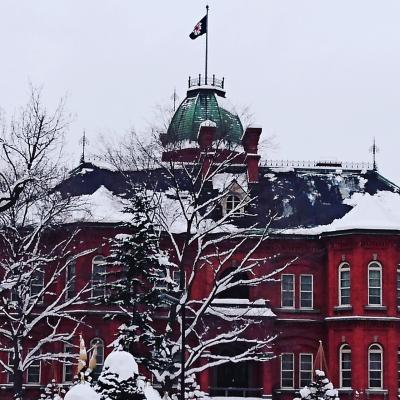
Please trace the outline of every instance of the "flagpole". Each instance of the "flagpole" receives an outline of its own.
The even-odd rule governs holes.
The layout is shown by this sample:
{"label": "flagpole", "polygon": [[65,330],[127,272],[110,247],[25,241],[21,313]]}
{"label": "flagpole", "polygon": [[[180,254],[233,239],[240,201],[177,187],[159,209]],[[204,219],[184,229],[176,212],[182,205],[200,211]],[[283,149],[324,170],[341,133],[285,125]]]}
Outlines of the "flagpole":
{"label": "flagpole", "polygon": [[205,65],[205,84],[207,85],[208,64],[208,34],[209,28],[208,15],[209,7],[210,6],[206,5],[207,24],[206,29],[206,48]]}

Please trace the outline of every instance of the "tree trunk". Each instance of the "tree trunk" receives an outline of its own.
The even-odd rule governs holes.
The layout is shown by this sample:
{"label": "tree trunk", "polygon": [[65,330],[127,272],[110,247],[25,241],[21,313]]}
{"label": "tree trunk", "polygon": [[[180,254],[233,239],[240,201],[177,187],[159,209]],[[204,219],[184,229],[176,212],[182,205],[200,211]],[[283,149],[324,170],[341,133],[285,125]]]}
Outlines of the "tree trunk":
{"label": "tree trunk", "polygon": [[[14,382],[13,386],[14,392],[14,400],[22,400],[23,396],[22,388],[23,384],[23,371],[19,369],[18,369],[17,365],[18,365],[16,361],[14,369]],[[19,364],[19,359],[18,362]]]}

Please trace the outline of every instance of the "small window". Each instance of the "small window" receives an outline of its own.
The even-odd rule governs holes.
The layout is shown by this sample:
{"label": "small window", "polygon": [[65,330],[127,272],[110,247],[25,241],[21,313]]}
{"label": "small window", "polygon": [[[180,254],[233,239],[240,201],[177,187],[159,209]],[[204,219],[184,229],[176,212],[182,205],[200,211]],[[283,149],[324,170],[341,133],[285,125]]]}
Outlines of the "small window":
{"label": "small window", "polygon": [[31,297],[37,297],[41,292],[43,288],[44,284],[44,272],[38,269],[36,269],[32,274],[31,278],[30,289],[30,293]]}
{"label": "small window", "polygon": [[313,355],[309,353],[303,353],[299,355],[299,363],[300,367],[299,374],[299,379],[300,387],[303,388],[304,386],[308,386],[312,382],[313,374]]}
{"label": "small window", "polygon": [[379,344],[374,344],[369,347],[368,354],[368,363],[369,371],[368,369],[369,379],[369,388],[383,388],[383,372],[382,368],[383,364],[383,353],[382,348]]}
{"label": "small window", "polygon": [[181,271],[177,270],[174,270],[173,273],[173,279],[175,287],[175,288],[179,288],[180,287],[180,283]]}
{"label": "small window", "polygon": [[400,348],[398,348],[397,357],[397,375],[398,387],[399,392],[400,390]]}
{"label": "small window", "polygon": [[382,269],[380,264],[376,262],[371,262],[368,267],[368,305],[382,305]]}
{"label": "small window", "polygon": [[293,308],[294,306],[294,275],[288,274],[285,274],[281,275],[281,307],[286,308]]}
{"label": "small window", "polygon": [[400,268],[398,268],[397,271],[397,288],[396,297],[397,303],[397,307],[400,307]]}
{"label": "small window", "polygon": [[300,308],[307,309],[312,309],[313,307],[313,276],[311,275],[300,275]]}
{"label": "small window", "polygon": [[92,298],[104,297],[105,293],[106,273],[106,267],[105,260],[103,256],[95,256],[92,261]]}
{"label": "small window", "polygon": [[[31,365],[27,368],[27,383],[40,383],[40,375],[41,365],[40,360],[34,360]],[[33,349],[29,349],[28,352],[29,352]]]}
{"label": "small window", "polygon": [[[14,368],[14,354],[13,352],[9,352],[8,355],[7,365],[12,369]],[[14,381],[14,374],[9,372],[7,375],[7,379],[8,383],[13,383]]]}
{"label": "small window", "polygon": [[231,194],[226,197],[226,214],[230,214],[235,215],[243,213],[241,208],[236,208],[240,206],[241,201],[240,197],[236,195]]}
{"label": "small window", "polygon": [[[76,369],[76,365],[73,362],[72,358],[66,358],[64,362],[63,363],[63,382],[72,382],[74,377],[74,370]],[[65,344],[64,347],[64,353],[69,354],[74,354],[74,347],[70,344]]]}
{"label": "small window", "polygon": [[70,299],[74,297],[76,293],[76,286],[75,288],[76,282],[76,262],[74,259],[73,261],[69,261],[67,266],[65,270],[66,274],[66,282],[69,286],[66,292],[66,299]]}
{"label": "small window", "polygon": [[93,380],[97,380],[103,368],[104,360],[104,341],[100,338],[95,338],[91,340],[90,345],[90,349],[94,349],[95,345],[97,347],[96,366],[92,374]]}
{"label": "small window", "polygon": [[294,354],[292,353],[283,353],[281,356],[281,388],[293,388],[294,386]]}
{"label": "small window", "polygon": [[351,357],[351,349],[349,345],[345,344],[343,344],[340,348],[340,356],[339,354],[340,362],[339,360],[340,366],[340,387],[343,388],[351,388],[352,386],[352,380]]}
{"label": "small window", "polygon": [[[167,271],[159,270],[157,270],[158,279],[156,280],[155,284],[155,288],[161,290],[167,289],[168,287],[168,280]],[[175,275],[174,277],[174,282],[175,280]],[[179,287],[179,283],[178,281],[178,285]],[[179,273],[177,270],[176,273],[177,271],[179,275]]]}
{"label": "small window", "polygon": [[348,263],[344,263],[339,266],[339,305],[342,306],[346,305],[350,305],[350,266]]}

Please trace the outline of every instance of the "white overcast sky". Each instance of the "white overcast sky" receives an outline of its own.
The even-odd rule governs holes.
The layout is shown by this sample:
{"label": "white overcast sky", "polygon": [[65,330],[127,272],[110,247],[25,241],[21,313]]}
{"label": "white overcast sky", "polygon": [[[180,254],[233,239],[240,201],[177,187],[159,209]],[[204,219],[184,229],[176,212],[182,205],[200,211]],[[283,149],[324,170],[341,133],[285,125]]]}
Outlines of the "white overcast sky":
{"label": "white overcast sky", "polygon": [[[209,0],[209,72],[226,78],[227,96],[236,107],[249,106],[254,114],[257,124],[262,125],[264,137],[274,135],[278,148],[267,155],[271,159],[294,159],[298,160],[333,159],[351,161],[370,161],[369,150],[374,135],[381,150],[378,156],[380,172],[400,185],[399,151],[400,134],[400,0],[354,0]],[[0,106],[9,115],[26,101],[30,82],[36,86],[42,86],[46,105],[51,108],[61,96],[67,95],[67,109],[74,117],[68,135],[68,149],[74,152],[71,160],[77,164],[79,157],[78,142],[84,128],[94,148],[99,132],[112,138],[133,128],[144,133],[153,116],[155,106],[169,101],[175,87],[180,98],[184,99],[188,75],[203,73],[205,36],[192,41],[188,36],[196,22],[205,14],[206,1],[171,0],[167,1],[105,0],[0,0]]]}

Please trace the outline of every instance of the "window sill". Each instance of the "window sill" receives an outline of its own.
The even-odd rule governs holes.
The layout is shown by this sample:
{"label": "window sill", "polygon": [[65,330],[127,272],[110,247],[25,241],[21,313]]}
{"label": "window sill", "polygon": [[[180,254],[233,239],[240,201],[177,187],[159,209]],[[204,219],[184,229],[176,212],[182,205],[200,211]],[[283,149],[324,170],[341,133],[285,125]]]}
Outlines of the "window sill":
{"label": "window sill", "polygon": [[387,307],[383,305],[365,305],[364,308],[365,310],[376,311],[386,311],[387,309]]}
{"label": "window sill", "polygon": [[281,312],[294,313],[300,313],[298,314],[305,313],[312,313],[310,314],[316,313],[320,313],[320,310],[315,308],[313,309],[307,309],[297,308],[299,309],[293,308],[289,308],[282,307],[278,308],[274,308],[273,311]]}
{"label": "window sill", "polygon": [[354,308],[350,305],[339,305],[334,307],[334,311],[350,311]]}
{"label": "window sill", "polygon": [[388,390],[386,389],[377,389],[379,388],[375,389],[371,388],[370,389],[366,389],[365,392],[365,393],[370,394],[374,394],[383,395],[388,394]]}

